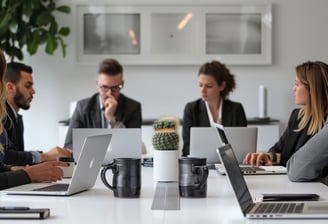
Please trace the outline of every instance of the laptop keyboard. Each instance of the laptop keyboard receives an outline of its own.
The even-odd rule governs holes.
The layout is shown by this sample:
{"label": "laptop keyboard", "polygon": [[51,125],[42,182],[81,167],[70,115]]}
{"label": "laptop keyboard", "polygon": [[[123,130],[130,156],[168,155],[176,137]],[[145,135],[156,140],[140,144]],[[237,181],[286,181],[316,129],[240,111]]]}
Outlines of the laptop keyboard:
{"label": "laptop keyboard", "polygon": [[261,203],[255,211],[255,213],[296,213],[300,213],[303,211],[304,203]]}
{"label": "laptop keyboard", "polygon": [[259,167],[251,166],[242,166],[240,167],[242,171],[264,171],[264,169]]}
{"label": "laptop keyboard", "polygon": [[65,191],[67,190],[69,185],[67,184],[52,184],[54,185],[50,185],[45,187],[34,189],[32,190],[35,191]]}

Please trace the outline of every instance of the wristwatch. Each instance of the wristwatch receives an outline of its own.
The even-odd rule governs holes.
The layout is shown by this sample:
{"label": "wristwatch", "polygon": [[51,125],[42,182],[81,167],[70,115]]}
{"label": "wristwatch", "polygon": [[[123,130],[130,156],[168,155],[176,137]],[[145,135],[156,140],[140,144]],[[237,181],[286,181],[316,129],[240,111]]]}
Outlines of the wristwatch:
{"label": "wristwatch", "polygon": [[111,127],[113,127],[114,126],[117,121],[118,123],[118,119],[115,117],[114,117],[110,120],[109,124],[110,122]]}

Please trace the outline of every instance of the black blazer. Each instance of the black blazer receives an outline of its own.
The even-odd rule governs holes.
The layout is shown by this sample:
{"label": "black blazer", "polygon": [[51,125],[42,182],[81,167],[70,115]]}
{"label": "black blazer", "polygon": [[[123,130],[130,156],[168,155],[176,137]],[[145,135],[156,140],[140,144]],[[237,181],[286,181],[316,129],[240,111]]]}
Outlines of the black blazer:
{"label": "black blazer", "polygon": [[30,183],[31,181],[27,173],[23,170],[14,171],[10,171],[10,166],[7,166],[1,162],[0,163],[0,190],[7,189],[5,188],[13,187],[21,185]]}
{"label": "black blazer", "polygon": [[[16,120],[16,117],[13,110],[11,108],[7,101],[6,101],[5,105],[6,107],[7,116],[6,117],[3,121],[2,123],[5,130],[6,130],[7,134],[8,137],[14,146],[16,151],[24,151],[24,143],[23,134],[24,130],[22,121],[21,124],[20,128]],[[21,120],[22,118],[22,116],[18,114],[17,116],[19,116]]]}
{"label": "black blazer", "polygon": [[[89,98],[83,99],[78,102],[75,110],[70,121],[69,126],[66,137],[64,147],[72,149],[72,128],[102,128],[102,124],[101,113],[99,102],[99,92]],[[141,104],[133,99],[129,98],[122,94],[120,94],[118,101],[118,106],[115,115],[116,118],[124,124],[126,128],[141,128],[142,121],[141,108]]]}
{"label": "black blazer", "polygon": [[32,153],[24,150],[23,127],[23,123],[21,123],[21,128],[19,128],[16,119],[15,115],[8,103],[6,101],[6,107],[7,115],[2,122],[4,129],[0,136],[0,141],[3,146],[5,150],[4,158],[3,162],[7,164],[21,166],[27,165],[31,165],[33,161]]}
{"label": "black blazer", "polygon": [[299,121],[297,118],[300,109],[294,109],[291,114],[288,123],[287,127],[277,143],[274,144],[269,150],[269,152],[277,153],[281,153],[281,156],[280,165],[286,166],[286,164],[290,157],[304,145],[313,135],[308,135],[307,133],[308,129],[308,125],[302,130],[297,132],[295,131],[298,127],[299,123]]}
{"label": "black blazer", "polygon": [[[190,127],[210,127],[209,117],[208,116],[205,103],[203,100],[199,99],[192,102],[187,103],[184,110],[183,121],[183,128],[182,132],[183,140],[183,144],[182,155],[185,156],[189,155],[190,137]],[[222,126],[247,126],[247,120],[242,104],[225,99],[222,104]]]}

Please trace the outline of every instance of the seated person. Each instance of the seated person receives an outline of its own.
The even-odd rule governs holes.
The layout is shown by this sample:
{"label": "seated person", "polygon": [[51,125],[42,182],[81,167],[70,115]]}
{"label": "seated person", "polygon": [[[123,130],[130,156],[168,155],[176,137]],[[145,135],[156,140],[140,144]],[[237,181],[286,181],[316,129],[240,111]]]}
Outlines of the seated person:
{"label": "seated person", "polygon": [[328,136],[328,121],[327,119],[325,126],[314,136],[296,152],[292,156],[287,163],[287,172],[288,176],[291,181],[301,182],[306,181],[316,181],[320,180],[327,185],[328,183],[328,146],[327,142]]}
{"label": "seated person", "polygon": [[293,87],[296,104],[301,105],[301,108],[296,109],[292,112],[288,122],[288,126],[279,140],[273,147],[271,147],[268,153],[251,153],[247,154],[243,162],[247,164],[258,166],[264,163],[267,165],[278,164],[284,166],[293,154],[297,151],[311,138],[319,131],[323,128],[326,119],[328,114],[328,65],[319,61],[313,62],[309,61],[296,66],[296,76],[294,88]]}
{"label": "seated person", "polygon": [[[4,156],[5,152],[0,142],[0,190],[20,185],[26,184],[32,182],[51,182],[59,180],[63,177],[63,170],[57,166],[68,166],[67,163],[58,161],[51,161],[36,165],[23,167],[15,167],[9,166],[3,163]],[[6,62],[5,57],[2,51],[0,49],[0,120],[3,120],[5,113],[5,103],[3,99],[5,98],[5,93],[3,80],[4,78],[4,74],[6,70]],[[0,122],[0,135],[4,131],[3,126]]]}
{"label": "seated person", "polygon": [[72,132],[73,128],[141,128],[142,119],[141,112],[141,104],[138,102],[122,94],[121,91],[124,85],[123,74],[123,67],[119,62],[113,59],[106,59],[100,63],[98,73],[98,77],[96,81],[98,92],[89,98],[83,99],[77,102],[76,108],[70,121],[65,141],[64,147],[72,149]]}
{"label": "seated person", "polygon": [[199,87],[201,98],[195,101],[187,103],[184,109],[182,132],[183,144],[182,155],[185,156],[189,155],[190,149],[190,127],[210,127],[213,122],[221,124],[224,126],[247,126],[247,119],[242,104],[236,102],[230,101],[227,97],[233,90],[236,86],[234,77],[226,66],[218,61],[212,61],[201,66],[198,73]]}
{"label": "seated person", "polygon": [[3,163],[14,165],[22,165],[39,163],[44,161],[53,160],[60,156],[67,157],[73,156],[71,150],[67,150],[59,147],[55,147],[46,153],[42,153],[38,151],[25,151],[24,146],[23,132],[24,132],[22,116],[18,113],[20,109],[26,110],[30,108],[30,104],[35,93],[33,86],[32,69],[31,67],[22,63],[15,62],[11,62],[6,65],[8,66],[4,75],[5,91],[6,100],[5,105],[7,116],[2,121],[4,128],[4,130],[0,137],[0,141],[4,147],[6,152],[4,155]]}

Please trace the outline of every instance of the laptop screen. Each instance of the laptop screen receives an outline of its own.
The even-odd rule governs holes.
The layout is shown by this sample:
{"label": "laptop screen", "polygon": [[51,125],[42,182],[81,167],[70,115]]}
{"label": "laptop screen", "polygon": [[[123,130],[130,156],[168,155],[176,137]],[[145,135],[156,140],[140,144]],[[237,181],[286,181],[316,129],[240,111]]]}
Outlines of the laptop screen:
{"label": "laptop screen", "polygon": [[224,130],[218,127],[216,127],[216,129],[219,135],[221,140],[225,145],[230,143],[228,141],[228,140],[225,134]]}
{"label": "laptop screen", "polygon": [[235,157],[234,153],[230,144],[228,144],[224,146],[219,148],[218,150],[221,161],[225,167],[226,173],[229,179],[234,191],[241,208],[244,215],[249,207],[253,202],[252,198],[240,169],[238,162]]}

